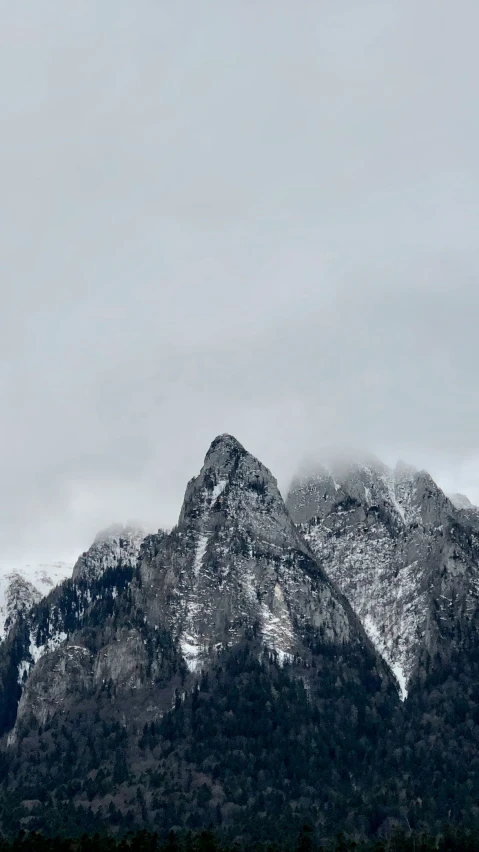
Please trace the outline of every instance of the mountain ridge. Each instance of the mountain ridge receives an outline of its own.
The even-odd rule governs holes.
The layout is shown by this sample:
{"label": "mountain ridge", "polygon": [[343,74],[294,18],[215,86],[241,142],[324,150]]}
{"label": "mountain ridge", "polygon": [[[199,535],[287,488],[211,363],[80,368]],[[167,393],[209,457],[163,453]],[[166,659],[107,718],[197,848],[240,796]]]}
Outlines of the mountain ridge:
{"label": "mountain ridge", "polygon": [[176,527],[150,535],[116,526],[99,534],[71,577],[19,617],[0,649],[0,763],[9,769],[0,779],[0,827],[26,825],[39,830],[58,823],[59,815],[92,825],[92,811],[116,831],[153,825],[163,832],[173,827],[186,831],[211,824],[249,840],[271,838],[309,821],[325,839],[342,827],[356,837],[372,836],[392,825],[437,830],[446,811],[474,820],[479,789],[479,621],[478,592],[479,528],[468,509],[457,509],[427,474],[400,463],[393,471],[377,460],[325,470],[295,483],[285,504],[271,471],[227,433],[212,441],[199,474],[189,480]]}
{"label": "mountain ridge", "polygon": [[[35,607],[0,649],[0,708],[13,683],[16,695],[3,719],[5,751],[10,765],[10,785],[26,800],[36,799],[45,785],[56,803],[72,788],[76,807],[87,807],[90,773],[98,771],[98,760],[112,790],[118,785],[127,799],[143,784],[146,811],[155,811],[157,820],[165,820],[154,794],[158,784],[169,807],[179,798],[157,774],[166,772],[180,791],[186,819],[196,819],[199,783],[184,781],[187,777],[207,779],[207,787],[220,790],[213,798],[225,823],[234,826],[245,809],[244,791],[248,786],[260,812],[264,809],[251,758],[256,751],[262,774],[268,773],[274,747],[276,769],[270,783],[276,801],[285,801],[292,784],[291,759],[311,790],[315,777],[321,790],[304,796],[296,784],[292,801],[306,814],[311,797],[330,804],[332,822],[336,811],[334,785],[341,783],[351,803],[364,787],[383,721],[390,718],[398,704],[397,686],[387,666],[378,655],[346,599],[330,581],[292,521],[271,472],[230,436],[222,435],[210,444],[201,472],[188,483],[177,526],[171,532],[148,535],[142,540],[136,565],[119,563],[100,573],[79,573]],[[106,731],[122,730],[124,738],[112,751],[105,749]],[[231,782],[231,766],[236,765],[238,749],[245,754],[237,768],[238,784]],[[201,698],[214,701],[206,715],[201,712]],[[207,804],[200,806],[201,820],[212,820]],[[255,739],[248,735],[253,719],[259,719]],[[45,650],[33,660],[31,643]],[[302,743],[295,759],[290,756],[298,740]],[[298,731],[284,721],[296,718]],[[214,709],[215,727],[208,721]],[[347,736],[342,721],[349,718]],[[333,753],[334,767],[327,763]]]}
{"label": "mountain ridge", "polygon": [[[394,470],[384,465],[344,464],[338,469],[323,469],[308,477],[304,475],[293,482],[286,501],[292,516],[329,574],[350,601],[375,645],[394,671],[401,684],[404,697],[412,675],[421,643],[427,640],[431,646],[438,640],[437,622],[442,616],[432,617],[433,602],[447,601],[453,593],[465,597],[461,608],[476,607],[479,576],[475,539],[474,514],[455,507],[428,473],[399,462]],[[464,543],[455,529],[468,530],[469,543]],[[463,565],[462,575],[458,577],[457,565]]]}

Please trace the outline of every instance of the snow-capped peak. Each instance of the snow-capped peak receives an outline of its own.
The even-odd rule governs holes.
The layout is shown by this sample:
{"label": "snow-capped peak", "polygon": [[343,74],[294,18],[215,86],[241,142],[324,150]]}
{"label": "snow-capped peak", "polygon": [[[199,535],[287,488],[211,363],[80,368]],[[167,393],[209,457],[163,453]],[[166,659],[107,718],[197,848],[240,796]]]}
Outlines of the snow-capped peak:
{"label": "snow-capped peak", "polygon": [[275,652],[281,661],[303,652],[307,630],[321,631],[324,640],[332,642],[364,641],[364,634],[346,602],[323,573],[292,521],[271,472],[230,435],[221,435],[211,444],[199,475],[188,483],[178,525],[169,536],[163,536],[140,562],[142,606],[150,623],[169,625],[190,671],[199,668],[215,650],[240,640],[247,631],[254,631],[265,647]]}

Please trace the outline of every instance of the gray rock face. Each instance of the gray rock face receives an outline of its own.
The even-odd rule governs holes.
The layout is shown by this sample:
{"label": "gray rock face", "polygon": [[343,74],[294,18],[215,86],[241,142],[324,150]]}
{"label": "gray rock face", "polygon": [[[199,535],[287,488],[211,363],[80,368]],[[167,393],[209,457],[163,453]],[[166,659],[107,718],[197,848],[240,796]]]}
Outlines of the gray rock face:
{"label": "gray rock face", "polygon": [[116,567],[120,564],[124,567],[135,567],[142,542],[145,536],[145,532],[139,526],[115,524],[98,534],[89,550],[81,555],[74,566],[73,575],[74,580],[81,578],[86,580],[97,579],[109,568]]}
{"label": "gray rock face", "polygon": [[9,736],[9,744],[15,744],[24,720],[34,717],[41,726],[57,713],[69,710],[82,700],[84,696],[99,694],[107,683],[114,684],[115,693],[125,694],[141,688],[145,680],[145,673],[148,667],[144,639],[136,628],[122,625],[118,630],[107,628],[98,654],[87,647],[80,631],[72,641],[65,635],[60,643],[47,649],[30,672],[19,703],[15,726]]}
{"label": "gray rock face", "polygon": [[337,466],[333,470],[321,469],[313,475],[294,481],[287,499],[287,505],[293,518],[330,577],[344,593],[361,620],[370,638],[394,671],[404,696],[421,647],[425,644],[432,651],[452,619],[469,618],[478,608],[479,567],[479,527],[469,512],[457,510],[428,474],[400,463],[392,470],[374,459],[368,463]]}
{"label": "gray rock face", "polygon": [[9,736],[9,745],[16,743],[18,732],[24,719],[28,717],[34,717],[40,725],[44,725],[57,711],[68,704],[68,700],[73,694],[88,690],[92,680],[92,656],[86,647],[75,645],[65,644],[58,650],[53,650],[45,656],[40,665],[33,670],[28,680],[28,686],[24,691],[18,708],[16,724]]}
{"label": "gray rock face", "polygon": [[167,625],[177,640],[190,671],[197,669],[214,650],[230,645],[252,630],[261,638],[264,645],[277,653],[281,660],[300,654],[306,631],[317,630],[327,642],[364,641],[364,634],[347,603],[324,574],[289,516],[271,472],[229,435],[222,435],[212,443],[199,476],[188,484],[177,528],[156,543],[152,542],[140,561],[142,584],[141,604],[150,623]]}
{"label": "gray rock face", "polygon": [[[170,642],[164,643],[164,631],[151,631],[131,597],[130,572],[122,570],[94,581],[71,581],[55,591],[39,608],[35,608],[28,614],[24,627],[24,644],[22,657],[17,657],[18,679],[23,688],[17,710],[15,726],[9,736],[10,744],[16,743],[24,720],[34,717],[41,726],[58,712],[73,710],[87,697],[97,700],[107,687],[125,698],[134,713],[136,691],[154,689],[164,677],[165,668],[169,673],[175,654]],[[169,692],[177,686],[175,681]]]}

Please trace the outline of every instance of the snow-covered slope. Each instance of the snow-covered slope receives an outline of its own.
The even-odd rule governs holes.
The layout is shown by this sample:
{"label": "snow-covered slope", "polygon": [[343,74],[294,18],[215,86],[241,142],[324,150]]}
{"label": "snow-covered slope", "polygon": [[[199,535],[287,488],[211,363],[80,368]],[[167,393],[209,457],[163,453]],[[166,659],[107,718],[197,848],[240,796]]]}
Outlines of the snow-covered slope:
{"label": "snow-covered slope", "polygon": [[430,649],[439,641],[442,624],[454,617],[469,617],[477,611],[479,582],[478,555],[479,537],[470,511],[457,510],[427,473],[400,463],[392,470],[373,458],[366,463],[337,465],[332,469],[321,468],[313,475],[297,479],[293,484],[287,500],[289,510],[326,571],[347,597],[361,620],[369,636],[395,673],[404,696],[421,647],[425,642]]}
{"label": "snow-covered slope", "polygon": [[17,615],[28,610],[45,596],[57,585],[72,574],[73,563],[61,562],[51,563],[30,563],[13,568],[8,564],[0,564],[0,641],[6,635]]}

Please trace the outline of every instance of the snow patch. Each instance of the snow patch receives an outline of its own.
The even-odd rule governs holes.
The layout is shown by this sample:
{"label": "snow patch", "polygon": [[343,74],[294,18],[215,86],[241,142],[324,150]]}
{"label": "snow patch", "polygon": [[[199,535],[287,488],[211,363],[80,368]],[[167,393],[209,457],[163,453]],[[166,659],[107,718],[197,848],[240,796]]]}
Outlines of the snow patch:
{"label": "snow patch", "polygon": [[387,494],[391,503],[401,518],[404,524],[406,521],[406,516],[404,507],[398,500],[396,494],[396,482],[394,473],[392,472],[388,474],[383,474],[380,478],[386,488]]}
{"label": "snow patch", "polygon": [[276,583],[273,596],[273,603],[271,608],[263,601],[260,608],[261,628],[264,644],[269,648],[277,652],[278,658],[284,662],[286,659],[293,658],[290,652],[294,642],[294,633],[291,620],[281,587]]}
{"label": "snow patch", "polygon": [[402,702],[407,698],[407,680],[403,668],[397,663],[391,666],[394,675],[398,682],[400,690],[400,696]]}
{"label": "snow patch", "polygon": [[193,567],[194,574],[197,578],[200,572],[201,566],[206,552],[209,536],[204,534],[201,534],[198,539],[194,558]]}
{"label": "snow patch", "polygon": [[225,480],[221,480],[214,486],[211,497],[211,503],[214,503],[223,492],[227,484],[228,480],[224,479]]}
{"label": "snow patch", "polygon": [[376,624],[370,615],[367,615],[364,620],[364,627],[368,637],[381,655],[389,665],[398,682],[400,691],[400,697],[403,702],[407,696],[407,679],[402,665],[398,662],[392,662],[389,655],[384,647],[384,643],[379,630]]}
{"label": "snow patch", "polygon": [[377,626],[370,615],[366,615],[363,625],[366,633],[373,644],[376,648],[380,643],[380,639],[381,639],[378,627]]}
{"label": "snow patch", "polygon": [[187,667],[190,672],[194,672],[198,670],[200,659],[201,648],[195,637],[190,634],[183,634],[180,639],[180,646],[181,652],[185,660]]}
{"label": "snow patch", "polygon": [[36,644],[34,634],[30,631],[29,651],[30,659],[21,661],[18,667],[18,682],[22,685],[25,675],[28,675],[31,669],[45,653],[53,651],[66,641],[68,637],[67,633],[62,631],[51,636],[45,644],[39,646]]}

